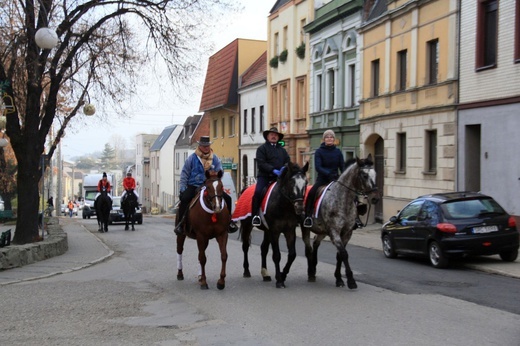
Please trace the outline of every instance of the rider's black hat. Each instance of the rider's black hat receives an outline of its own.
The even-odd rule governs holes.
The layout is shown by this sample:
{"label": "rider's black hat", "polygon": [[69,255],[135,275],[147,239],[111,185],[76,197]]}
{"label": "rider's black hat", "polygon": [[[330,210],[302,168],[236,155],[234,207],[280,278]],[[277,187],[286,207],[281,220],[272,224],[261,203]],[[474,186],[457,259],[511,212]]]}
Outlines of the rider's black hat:
{"label": "rider's black hat", "polygon": [[199,140],[198,142],[197,140],[198,145],[203,146],[210,146],[212,143],[209,138],[209,136],[201,136]]}
{"label": "rider's black hat", "polygon": [[267,139],[267,135],[271,132],[278,134],[279,138],[281,141],[284,136],[284,134],[280,133],[276,127],[272,127],[268,130],[266,130],[263,132],[263,136],[266,141]]}

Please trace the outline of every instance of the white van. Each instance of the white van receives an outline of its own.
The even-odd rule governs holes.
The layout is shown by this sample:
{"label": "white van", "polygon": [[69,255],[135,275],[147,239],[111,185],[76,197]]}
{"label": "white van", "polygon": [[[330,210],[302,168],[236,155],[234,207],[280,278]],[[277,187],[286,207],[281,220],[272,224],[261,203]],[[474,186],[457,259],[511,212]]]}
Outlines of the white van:
{"label": "white van", "polygon": [[234,183],[230,172],[224,172],[224,174],[221,179],[224,187],[224,191],[229,195],[231,196],[232,202],[232,206],[231,210],[233,213],[237,199],[237,195],[235,185]]}

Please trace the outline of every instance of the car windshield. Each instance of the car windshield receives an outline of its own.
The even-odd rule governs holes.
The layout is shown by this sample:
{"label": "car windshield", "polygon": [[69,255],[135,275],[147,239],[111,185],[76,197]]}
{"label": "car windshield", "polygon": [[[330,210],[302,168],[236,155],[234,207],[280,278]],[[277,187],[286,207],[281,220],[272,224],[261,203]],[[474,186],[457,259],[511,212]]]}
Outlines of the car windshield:
{"label": "car windshield", "polygon": [[90,200],[94,200],[96,196],[97,192],[95,191],[87,191],[85,197],[85,199]]}
{"label": "car windshield", "polygon": [[459,201],[448,202],[441,205],[441,207],[445,215],[449,219],[460,219],[481,217],[485,216],[506,214],[504,210],[496,201],[491,198],[482,198],[480,199],[458,200]]}

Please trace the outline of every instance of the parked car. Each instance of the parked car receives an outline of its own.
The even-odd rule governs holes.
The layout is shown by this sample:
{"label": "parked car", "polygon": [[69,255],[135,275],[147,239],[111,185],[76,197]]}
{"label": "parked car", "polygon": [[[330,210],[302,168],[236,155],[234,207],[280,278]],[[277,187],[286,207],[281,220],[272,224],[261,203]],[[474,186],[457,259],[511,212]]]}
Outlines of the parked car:
{"label": "parked car", "polygon": [[[118,196],[117,197],[113,197],[112,208],[109,218],[109,224],[111,224],[121,222],[125,222],[124,214],[122,209],[121,206],[121,198],[122,197]],[[135,222],[139,224],[143,224],[143,218],[141,206],[140,206],[136,209],[135,218]]]}
{"label": "parked car", "polygon": [[394,258],[400,255],[410,255],[427,257],[433,267],[444,268],[448,266],[450,258],[469,256],[492,255],[498,254],[503,261],[514,262],[518,258],[519,234],[515,220],[491,197],[483,194],[472,192],[452,192],[427,195],[419,197],[408,204],[395,216],[391,217],[389,222],[384,224],[381,231],[382,244],[384,255],[388,258]]}

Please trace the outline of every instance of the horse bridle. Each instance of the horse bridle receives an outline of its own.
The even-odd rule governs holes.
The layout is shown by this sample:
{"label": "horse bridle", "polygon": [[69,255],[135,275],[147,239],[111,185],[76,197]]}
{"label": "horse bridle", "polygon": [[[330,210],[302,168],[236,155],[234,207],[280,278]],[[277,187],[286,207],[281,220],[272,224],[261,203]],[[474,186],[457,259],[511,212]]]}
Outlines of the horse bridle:
{"label": "horse bridle", "polygon": [[[207,208],[206,204],[209,204],[211,207],[211,200],[215,199],[216,198],[221,198],[222,200],[222,206],[224,209],[225,205],[225,201],[223,197],[223,192],[222,194],[218,194],[210,195],[206,188],[206,186],[204,186],[201,190],[202,197],[202,201],[206,202],[202,204],[203,209],[209,213],[213,213],[215,212],[211,209]],[[218,181],[218,179],[210,179],[210,181]]]}
{"label": "horse bridle", "polygon": [[[285,193],[285,189],[283,188],[279,190],[281,190],[281,195],[293,203],[302,201],[303,203],[305,195],[305,190],[302,197],[293,199]],[[303,175],[304,177],[304,173],[301,171],[297,171],[296,173],[291,175],[290,178],[291,180],[294,176],[299,175]]]}
{"label": "horse bridle", "polygon": [[[378,190],[377,187],[372,189],[368,191],[365,190],[361,191],[354,189],[341,182],[337,180],[335,182],[356,194],[356,196],[361,196],[364,198],[368,199],[368,194]],[[368,208],[367,213],[366,220],[363,226],[364,228],[368,223],[368,219],[370,212],[372,204],[373,203],[368,203]],[[364,169],[369,169],[370,165],[361,165],[363,166],[359,166],[359,167],[361,171]],[[357,178],[359,179],[359,172]]]}

